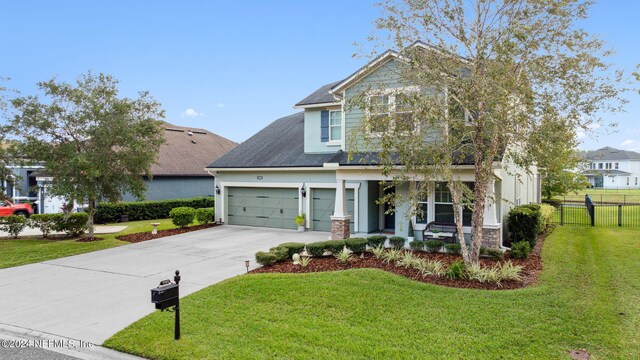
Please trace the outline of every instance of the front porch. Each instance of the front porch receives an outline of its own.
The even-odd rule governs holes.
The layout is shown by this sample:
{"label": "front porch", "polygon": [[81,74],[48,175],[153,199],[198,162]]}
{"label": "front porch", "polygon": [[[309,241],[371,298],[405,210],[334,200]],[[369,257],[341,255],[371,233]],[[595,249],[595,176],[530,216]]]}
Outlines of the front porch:
{"label": "front porch", "polygon": [[[406,199],[407,194],[415,189],[417,181],[408,181],[394,186],[378,173],[376,174],[360,171],[356,174],[337,172],[336,199],[334,213],[332,217],[332,239],[342,239],[355,236],[362,236],[374,234],[383,234],[389,236],[408,236],[410,220],[414,230],[414,236],[416,240],[423,240],[423,231],[429,223],[434,221],[448,223],[454,223],[454,212],[450,193],[445,183],[430,181],[428,195],[416,203],[421,208],[417,215],[415,209],[410,209],[410,204],[406,201],[400,201],[394,204],[380,203],[379,199],[390,193],[397,192],[400,199]],[[483,247],[492,248],[500,248],[502,239],[501,206],[495,205],[501,202],[501,194],[499,181],[492,180],[487,192],[488,200],[485,207]],[[360,199],[362,206],[354,210],[360,213],[351,215],[347,210],[345,199],[346,184],[360,182]],[[462,209],[463,217],[463,229],[467,242],[471,242],[471,209]],[[348,219],[356,215],[359,219],[359,227],[354,231],[348,228]],[[473,177],[466,174],[461,174],[461,180],[473,186]]]}

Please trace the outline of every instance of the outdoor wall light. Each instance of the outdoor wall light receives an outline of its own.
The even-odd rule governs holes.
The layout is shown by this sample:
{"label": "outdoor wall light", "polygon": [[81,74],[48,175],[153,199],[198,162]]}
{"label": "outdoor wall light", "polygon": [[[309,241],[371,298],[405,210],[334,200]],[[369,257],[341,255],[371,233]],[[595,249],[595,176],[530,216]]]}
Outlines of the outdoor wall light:
{"label": "outdoor wall light", "polygon": [[245,265],[247,273],[248,273],[250,265],[250,261],[249,260],[245,260]]}
{"label": "outdoor wall light", "polygon": [[220,195],[220,189],[218,185],[216,185],[215,190],[216,194],[219,195]]}
{"label": "outdoor wall light", "polygon": [[304,188],[304,184],[300,191],[302,196],[302,197],[306,197],[306,189]]}

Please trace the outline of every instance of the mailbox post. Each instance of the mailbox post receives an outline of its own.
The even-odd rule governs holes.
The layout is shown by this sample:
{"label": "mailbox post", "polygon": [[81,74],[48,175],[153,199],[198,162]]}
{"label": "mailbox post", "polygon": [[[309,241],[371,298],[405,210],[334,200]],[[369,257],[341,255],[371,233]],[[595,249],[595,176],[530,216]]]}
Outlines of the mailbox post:
{"label": "mailbox post", "polygon": [[[181,279],[180,272],[176,269],[173,283],[168,279],[161,282],[158,287],[151,289],[151,302],[155,304],[155,308],[164,311],[171,311],[175,313],[174,340],[180,340],[180,328],[179,283]],[[173,307],[173,311],[169,308]]]}

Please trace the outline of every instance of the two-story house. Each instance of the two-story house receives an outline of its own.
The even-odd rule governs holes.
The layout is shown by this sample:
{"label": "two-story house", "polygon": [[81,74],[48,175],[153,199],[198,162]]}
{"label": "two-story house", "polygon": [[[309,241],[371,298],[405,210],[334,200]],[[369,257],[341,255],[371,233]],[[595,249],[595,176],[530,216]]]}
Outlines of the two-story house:
{"label": "two-story house", "polygon": [[[208,170],[216,179],[216,213],[226,224],[295,229],[294,216],[305,212],[308,230],[331,232],[331,239],[341,239],[353,235],[383,232],[406,237],[408,232],[408,204],[394,204],[395,212],[387,212],[389,205],[377,203],[391,177],[382,175],[380,166],[357,159],[351,161],[347,155],[353,147],[347,134],[363,120],[363,111],[347,106],[349,99],[366,87],[378,86],[374,101],[384,102],[387,108],[393,108],[394,94],[412,86],[401,82],[396,68],[401,60],[397,52],[389,50],[345,79],[322,86],[295,105],[300,112],[278,119],[210,165]],[[503,218],[513,205],[538,202],[540,198],[539,177],[511,166],[504,161],[494,161],[494,177],[488,193],[495,202],[489,201],[485,209],[485,233],[484,246],[500,247],[503,233]],[[431,194],[420,203],[424,216],[411,218],[418,239],[426,224],[432,221],[454,222],[451,196],[445,184],[416,177],[414,181],[409,181],[386,191],[407,192],[419,181],[432,181]],[[474,182],[473,162],[468,161],[452,165],[462,181]],[[465,233],[470,231],[470,216],[464,216]]]}
{"label": "two-story house", "polygon": [[625,189],[640,188],[640,153],[632,151],[621,150],[610,147],[605,147],[600,149],[588,152],[584,154],[584,161],[583,168],[587,168],[582,172],[587,178],[592,187],[610,189]]}

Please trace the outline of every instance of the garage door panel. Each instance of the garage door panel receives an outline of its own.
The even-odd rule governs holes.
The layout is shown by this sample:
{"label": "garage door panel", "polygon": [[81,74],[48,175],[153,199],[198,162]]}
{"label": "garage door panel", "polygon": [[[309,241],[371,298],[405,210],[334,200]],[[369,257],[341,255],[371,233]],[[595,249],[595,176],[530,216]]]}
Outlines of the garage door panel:
{"label": "garage door panel", "polygon": [[293,220],[298,213],[298,193],[297,189],[285,188],[229,188],[227,192],[228,206],[228,223],[235,225],[244,225],[264,227],[289,228],[294,230],[295,226]]}
{"label": "garage door panel", "polygon": [[[335,189],[312,189],[312,202],[311,207],[312,215],[312,230],[331,232],[331,217],[333,214],[335,206]],[[352,216],[350,222],[352,233],[355,229],[354,222],[354,190],[347,188],[346,193],[347,211]]]}

